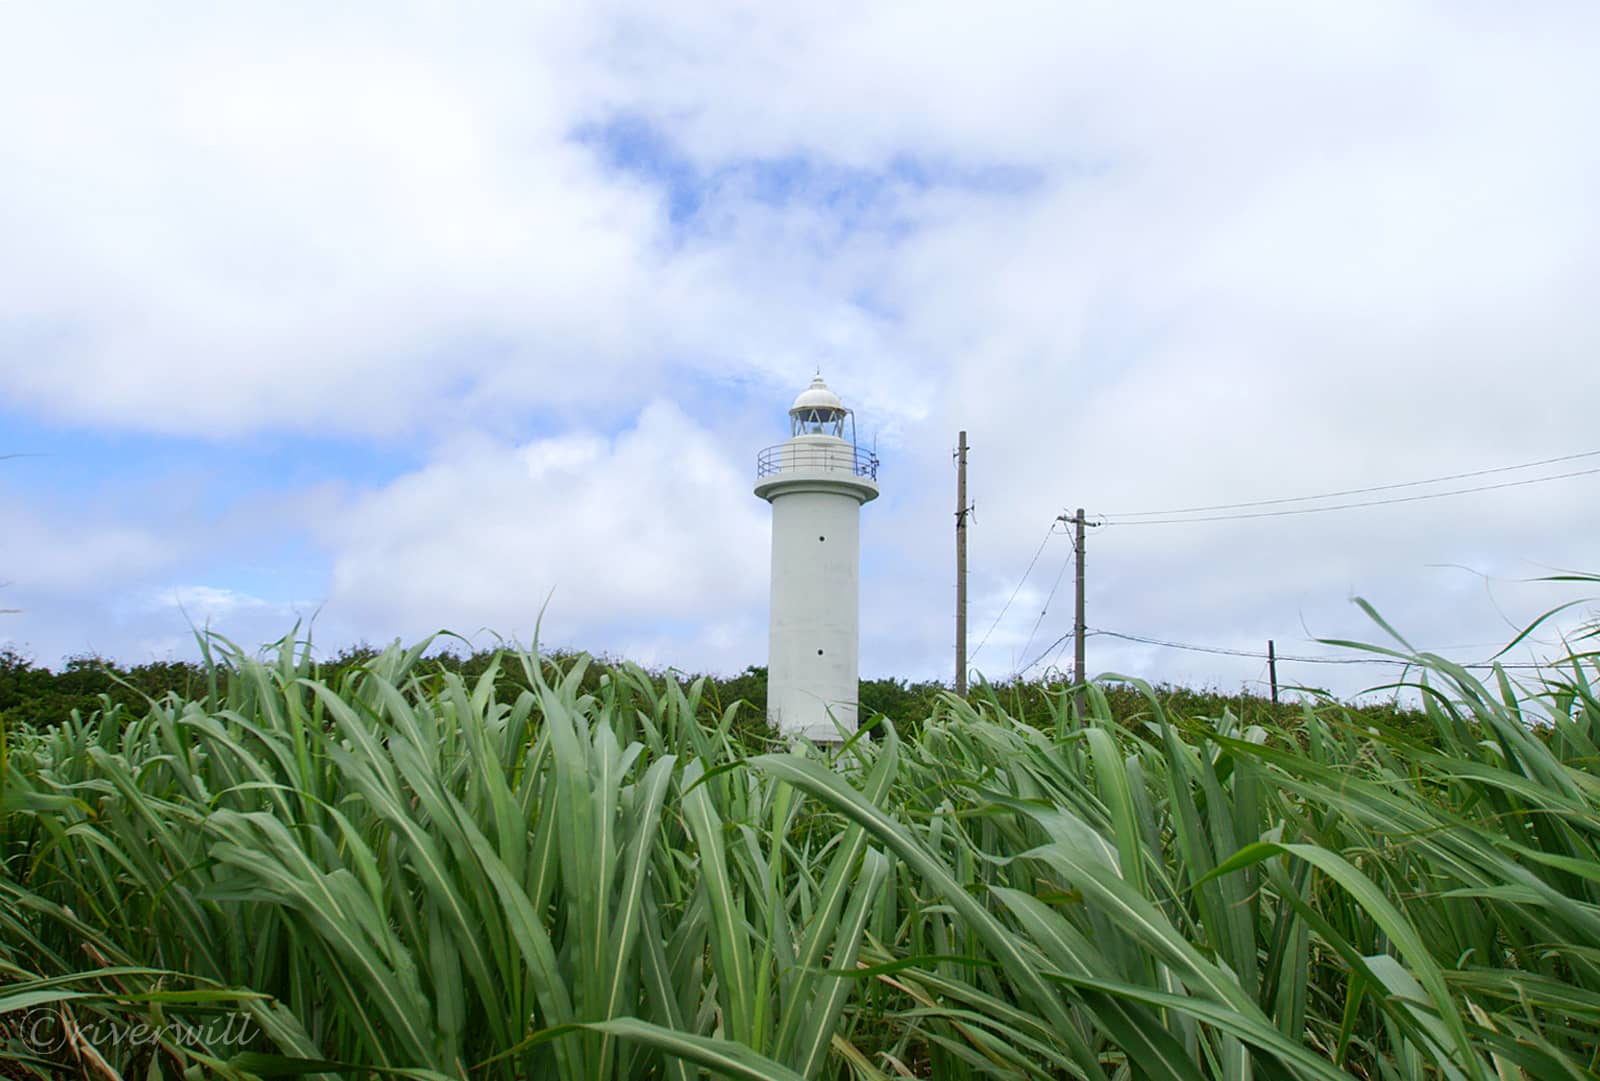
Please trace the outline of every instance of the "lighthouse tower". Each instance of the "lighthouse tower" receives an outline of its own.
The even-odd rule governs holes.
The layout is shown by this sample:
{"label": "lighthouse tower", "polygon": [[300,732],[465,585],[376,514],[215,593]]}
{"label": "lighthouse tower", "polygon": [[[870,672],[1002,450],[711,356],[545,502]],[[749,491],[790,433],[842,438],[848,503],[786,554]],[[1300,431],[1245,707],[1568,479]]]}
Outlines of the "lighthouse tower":
{"label": "lighthouse tower", "polygon": [[767,714],[782,734],[833,742],[856,730],[858,705],[859,521],[861,505],[877,497],[877,457],[856,447],[853,416],[818,374],[789,410],[791,438],[758,454],[755,494],[772,504],[772,534],[768,689]]}

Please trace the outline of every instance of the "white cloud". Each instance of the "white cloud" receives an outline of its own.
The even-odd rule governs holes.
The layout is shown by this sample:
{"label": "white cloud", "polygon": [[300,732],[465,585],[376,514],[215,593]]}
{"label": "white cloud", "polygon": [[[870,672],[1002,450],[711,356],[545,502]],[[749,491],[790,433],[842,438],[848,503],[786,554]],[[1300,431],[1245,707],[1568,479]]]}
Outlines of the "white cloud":
{"label": "white cloud", "polygon": [[[656,198],[633,183],[609,177],[566,134],[567,119],[535,76],[510,99],[492,71],[474,71],[471,56],[345,23],[308,39],[293,21],[247,19],[243,28],[208,19],[151,30],[130,14],[95,13],[124,33],[104,37],[72,22],[10,9],[0,57],[0,122],[13,166],[0,181],[8,254],[0,269],[0,320],[17,343],[0,354],[0,373],[18,400],[74,421],[208,435],[288,428],[386,433],[420,424],[434,399],[478,378],[485,365],[538,363],[554,385],[599,357],[599,327],[646,289]],[[629,343],[620,335],[610,353],[626,357]]]}
{"label": "white cloud", "polygon": [[103,589],[110,583],[149,575],[175,560],[177,545],[149,529],[122,521],[82,519],[61,508],[32,508],[18,501],[11,501],[0,537],[0,581],[29,595],[53,595]]}
{"label": "white cloud", "polygon": [[530,641],[541,609],[549,601],[542,631],[545,642],[613,652],[659,638],[661,626],[679,625],[686,655],[672,663],[730,663],[748,652],[713,629],[763,601],[769,541],[763,506],[752,496],[742,453],[736,456],[670,402],[658,401],[642,410],[635,425],[610,440],[582,432],[514,446],[484,440],[456,447],[449,455],[353,502],[328,532],[336,551],[329,614],[414,635],[443,627],[471,635],[484,628]]}
{"label": "white cloud", "polygon": [[231,615],[238,612],[279,607],[271,602],[236,590],[203,585],[185,584],[158,591],[149,601],[151,607],[181,610],[198,623],[203,624],[216,617]]}

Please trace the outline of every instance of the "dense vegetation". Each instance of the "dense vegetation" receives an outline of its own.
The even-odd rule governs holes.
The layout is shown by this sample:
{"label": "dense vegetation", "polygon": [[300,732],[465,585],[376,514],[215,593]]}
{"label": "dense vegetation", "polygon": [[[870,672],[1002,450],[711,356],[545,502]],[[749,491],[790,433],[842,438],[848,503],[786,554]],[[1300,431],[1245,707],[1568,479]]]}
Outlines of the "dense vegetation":
{"label": "dense vegetation", "polygon": [[[495,653],[471,674],[398,647],[331,671],[288,642],[262,660],[222,649],[175,690],[41,723],[12,713],[0,745],[0,1039],[19,1069],[272,1075],[690,1079],[699,1069],[748,1078],[1580,1078],[1600,1075],[1600,789],[1594,659],[1576,658],[1521,687],[1501,673],[1487,685],[1433,657],[1422,713],[1397,723],[1328,703],[1289,715],[1181,714],[1149,692],[1133,710],[1091,686],[1080,714],[1066,689],[980,689],[969,702],[939,695],[903,738],[892,724],[833,753],[762,745],[762,727],[703,680],[687,686],[631,667]],[[40,1019],[66,1038],[41,1049]],[[250,1021],[237,1029],[206,1023],[229,1013]]]}
{"label": "dense vegetation", "polygon": [[[58,670],[51,670],[14,649],[0,648],[0,722],[46,726],[66,721],[75,709],[84,715],[118,705],[140,712],[149,700],[174,692],[185,698],[204,692],[214,675],[226,684],[232,671],[211,672],[205,664],[172,660],[130,665],[90,655],[69,658]],[[862,679],[858,694],[864,721],[878,716],[892,721],[902,736],[912,736],[950,690],[944,683],[887,678]],[[1167,709],[1182,716],[1211,717],[1228,710],[1246,722],[1292,725],[1298,722],[1301,706],[1288,700],[1278,706],[1262,695],[1160,685],[1156,690]],[[766,699],[766,668],[752,665],[733,677],[631,669],[646,676],[655,694],[663,694],[669,680],[684,689],[699,682],[701,699],[715,714],[740,701],[758,712]],[[502,665],[499,651],[482,650],[463,655],[446,649],[426,654],[419,662],[419,673],[453,674],[472,682],[494,668],[499,695],[513,701],[522,686],[519,668]],[[969,702],[996,698],[1014,718],[1048,717],[1051,699],[1058,698],[1065,685],[1058,679],[1013,680],[972,691]],[[335,686],[379,657],[379,651],[366,645],[344,649],[312,665],[308,674]],[[1136,684],[1111,682],[1102,686],[1112,716],[1123,723],[1140,717],[1146,709],[1146,696]],[[1403,708],[1391,701],[1346,708],[1364,717],[1426,729],[1426,718],[1419,710]],[[585,667],[579,690],[593,694],[609,667],[606,663]],[[544,655],[546,662],[565,668],[581,655],[558,651]],[[741,730],[755,721],[748,714],[740,722]]]}

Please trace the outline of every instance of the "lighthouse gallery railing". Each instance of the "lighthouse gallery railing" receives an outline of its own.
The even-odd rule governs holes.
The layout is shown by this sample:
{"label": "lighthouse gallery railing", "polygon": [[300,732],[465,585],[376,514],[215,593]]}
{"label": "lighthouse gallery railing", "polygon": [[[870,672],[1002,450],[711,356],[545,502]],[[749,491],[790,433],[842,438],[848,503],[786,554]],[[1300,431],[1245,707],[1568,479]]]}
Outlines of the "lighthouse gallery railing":
{"label": "lighthouse gallery railing", "polygon": [[798,470],[847,471],[856,476],[863,476],[876,481],[878,458],[870,452],[849,444],[828,446],[800,443],[786,443],[766,448],[757,455],[757,478]]}

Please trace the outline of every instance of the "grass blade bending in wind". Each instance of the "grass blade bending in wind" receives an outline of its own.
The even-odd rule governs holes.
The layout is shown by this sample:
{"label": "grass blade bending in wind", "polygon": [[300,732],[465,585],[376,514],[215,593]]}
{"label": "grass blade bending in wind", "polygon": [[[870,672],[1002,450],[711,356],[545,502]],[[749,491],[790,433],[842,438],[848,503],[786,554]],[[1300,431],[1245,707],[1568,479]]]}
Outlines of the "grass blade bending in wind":
{"label": "grass blade bending in wind", "polygon": [[[194,1011],[234,1000],[262,1030],[235,1065],[422,1076],[506,1078],[762,1077],[1147,1078],[1171,1081],[1430,1076],[1463,1080],[1595,1076],[1600,1038],[1600,712],[1593,657],[1576,656],[1524,687],[1502,671],[1484,684],[1448,662],[1395,650],[1422,671],[1419,712],[1391,723],[1330,703],[1251,724],[1231,706],[1188,717],[1146,687],[1090,686],[1076,710],[1069,689],[941,699],[914,739],[856,743],[834,761],[805,748],[746,759],[738,709],[709,709],[703,683],[505,653],[469,677],[397,647],[325,680],[292,635],[263,660],[210,641],[214,667],[198,699],[168,696],[51,726],[9,726],[0,754],[0,1005],[42,1004],[89,1018]],[[104,1049],[118,1071],[226,1063],[239,1047],[135,1053]],[[1042,701],[1036,729],[1017,710]]]}

